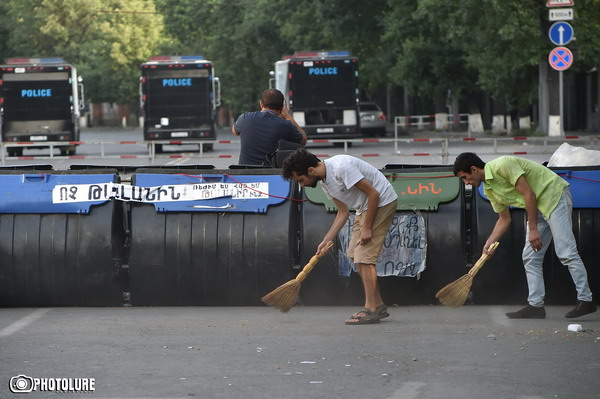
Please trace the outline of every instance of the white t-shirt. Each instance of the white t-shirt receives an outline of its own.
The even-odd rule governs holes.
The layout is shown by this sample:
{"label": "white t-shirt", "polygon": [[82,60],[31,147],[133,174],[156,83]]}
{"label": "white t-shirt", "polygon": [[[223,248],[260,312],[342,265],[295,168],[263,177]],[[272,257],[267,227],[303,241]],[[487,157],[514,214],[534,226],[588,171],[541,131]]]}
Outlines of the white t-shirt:
{"label": "white t-shirt", "polygon": [[326,178],[321,181],[322,188],[329,199],[335,198],[343,202],[350,208],[355,209],[357,214],[360,214],[367,210],[368,198],[364,192],[355,187],[355,184],[364,178],[380,193],[378,208],[384,206],[394,201],[398,197],[392,185],[381,172],[371,165],[366,162],[354,157],[347,155],[338,155],[323,161],[326,168]]}

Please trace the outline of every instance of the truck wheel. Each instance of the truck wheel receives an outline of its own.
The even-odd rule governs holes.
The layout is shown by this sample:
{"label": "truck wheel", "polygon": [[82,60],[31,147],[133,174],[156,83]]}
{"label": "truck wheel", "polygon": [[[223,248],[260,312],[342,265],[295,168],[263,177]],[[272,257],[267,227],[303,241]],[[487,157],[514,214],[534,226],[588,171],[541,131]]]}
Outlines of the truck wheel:
{"label": "truck wheel", "polygon": [[[344,143],[342,142],[337,142],[332,144],[334,144],[334,147],[342,147],[342,148],[344,147]],[[348,142],[350,143],[346,143],[348,144],[348,148],[351,148],[353,143],[352,142]]]}
{"label": "truck wheel", "polygon": [[17,157],[22,156],[23,152],[23,148],[18,147],[14,147],[12,148],[7,148],[8,156],[11,157]]}
{"label": "truck wheel", "polygon": [[70,146],[66,147],[60,147],[60,155],[63,156],[68,156],[75,155],[76,151],[75,146]]}

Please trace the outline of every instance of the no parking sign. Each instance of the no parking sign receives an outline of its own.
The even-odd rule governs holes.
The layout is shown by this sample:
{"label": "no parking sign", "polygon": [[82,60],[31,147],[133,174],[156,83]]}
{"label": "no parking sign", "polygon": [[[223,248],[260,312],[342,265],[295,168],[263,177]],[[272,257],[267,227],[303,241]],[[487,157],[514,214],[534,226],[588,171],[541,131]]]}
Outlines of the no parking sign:
{"label": "no parking sign", "polygon": [[550,66],[554,69],[558,71],[563,71],[568,69],[572,65],[573,61],[573,54],[568,48],[564,47],[557,47],[551,51],[548,58]]}

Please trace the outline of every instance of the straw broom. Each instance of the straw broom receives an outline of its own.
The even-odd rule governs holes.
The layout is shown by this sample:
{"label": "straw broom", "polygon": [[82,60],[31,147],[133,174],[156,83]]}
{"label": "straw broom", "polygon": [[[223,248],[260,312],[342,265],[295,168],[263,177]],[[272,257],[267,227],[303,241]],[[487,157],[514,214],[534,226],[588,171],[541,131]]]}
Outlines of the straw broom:
{"label": "straw broom", "polygon": [[[435,296],[439,299],[442,304],[451,307],[459,307],[463,305],[470,290],[474,276],[477,274],[488,258],[488,255],[484,253],[469,271],[469,272],[455,281],[447,285],[438,291]],[[493,251],[498,247],[499,242],[494,242],[488,250]]]}
{"label": "straw broom", "polygon": [[[260,299],[266,304],[280,310],[281,312],[286,313],[296,304],[302,282],[312,270],[315,265],[325,252],[323,250],[318,254],[314,255],[295,278],[282,285]],[[327,250],[333,246],[333,242],[329,241],[325,248]]]}

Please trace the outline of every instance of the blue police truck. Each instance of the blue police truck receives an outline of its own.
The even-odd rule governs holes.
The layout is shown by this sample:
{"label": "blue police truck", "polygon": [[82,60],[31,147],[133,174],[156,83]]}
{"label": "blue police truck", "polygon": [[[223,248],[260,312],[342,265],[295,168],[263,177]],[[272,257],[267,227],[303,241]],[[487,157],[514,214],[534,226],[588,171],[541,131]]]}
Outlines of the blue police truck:
{"label": "blue police truck", "polygon": [[0,113],[2,142],[20,145],[6,147],[9,156],[22,156],[24,148],[57,147],[62,155],[74,155],[78,144],[80,132],[80,113],[84,106],[83,86],[74,66],[59,58],[13,58],[5,60],[5,65],[0,65]]}
{"label": "blue police truck", "polygon": [[[219,79],[215,75],[213,63],[202,56],[156,56],[141,65],[140,92],[141,107],[144,119],[143,124],[144,139],[148,141],[162,141],[154,144],[155,152],[161,152],[164,144],[183,144],[187,141],[205,141],[215,140],[216,136],[215,127],[216,109],[220,104],[220,88]],[[202,143],[202,150],[212,150],[212,143]]]}
{"label": "blue police truck", "polygon": [[331,138],[356,138],[360,136],[359,115],[358,59],[350,55],[349,51],[309,51],[307,52],[296,52],[290,56],[285,56],[275,63],[275,87],[283,93],[294,118],[303,128],[310,139]]}

